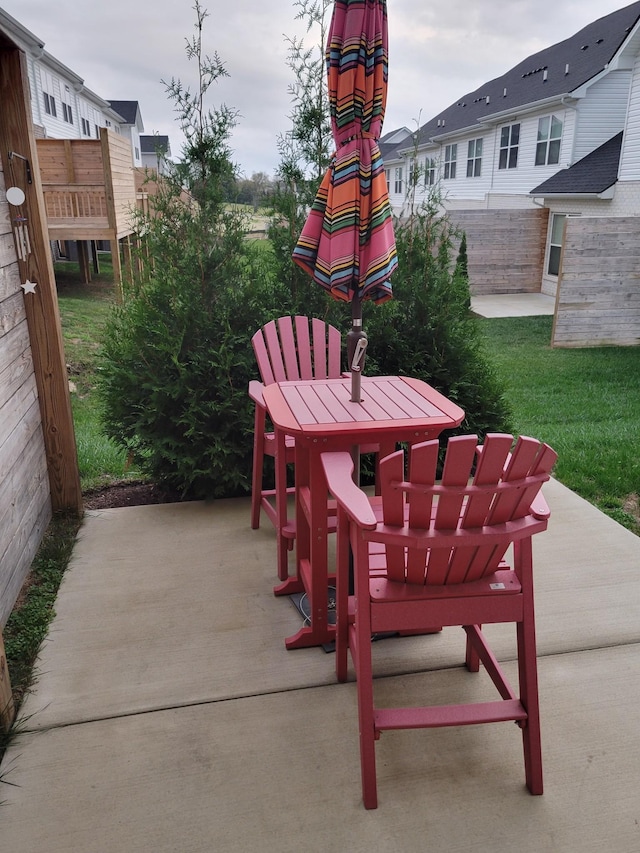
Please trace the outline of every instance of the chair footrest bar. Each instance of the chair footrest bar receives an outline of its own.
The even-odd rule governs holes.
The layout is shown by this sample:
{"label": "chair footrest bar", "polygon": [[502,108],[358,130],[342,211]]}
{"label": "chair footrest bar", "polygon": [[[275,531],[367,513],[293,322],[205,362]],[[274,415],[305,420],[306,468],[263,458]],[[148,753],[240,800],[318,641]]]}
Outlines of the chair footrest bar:
{"label": "chair footrest bar", "polygon": [[486,723],[525,720],[528,716],[519,699],[467,705],[456,705],[429,707],[382,709],[374,711],[374,724],[377,732],[391,729],[407,729],[481,724]]}

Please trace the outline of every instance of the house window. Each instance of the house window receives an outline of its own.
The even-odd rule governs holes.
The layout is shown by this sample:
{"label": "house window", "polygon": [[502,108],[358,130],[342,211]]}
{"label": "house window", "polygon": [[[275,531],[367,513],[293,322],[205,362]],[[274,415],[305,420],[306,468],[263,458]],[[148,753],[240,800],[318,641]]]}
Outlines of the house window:
{"label": "house window", "polygon": [[563,214],[553,214],[549,243],[549,249],[547,269],[547,274],[553,276],[558,276],[560,268],[560,261],[563,243],[565,221],[567,216]]}
{"label": "house window", "polygon": [[432,158],[425,158],[425,165],[424,182],[425,186],[430,186],[434,185],[435,181],[436,161]]}
{"label": "house window", "polygon": [[415,158],[410,159],[408,177],[409,188],[412,189],[416,186],[418,177],[417,168],[417,164]]}
{"label": "house window", "polygon": [[61,97],[63,116],[64,121],[68,123],[73,124],[73,116],[72,109],[68,101],[72,100],[71,99],[69,86],[64,86],[65,90]]}
{"label": "house window", "polygon": [[397,194],[401,194],[403,191],[403,167],[401,166],[395,168],[395,172],[394,191]]}
{"label": "house window", "polygon": [[83,135],[87,136],[91,136],[91,130],[89,121],[85,118],[81,116],[81,126]]}
{"label": "house window", "polygon": [[538,124],[537,143],[536,148],[535,165],[559,164],[560,149],[563,126],[562,121],[554,115],[540,118]]}
{"label": "house window", "polygon": [[479,177],[481,174],[483,139],[481,138],[468,141],[467,177]]}
{"label": "house window", "polygon": [[95,135],[98,140],[100,137],[100,128],[98,124],[96,124],[94,125],[95,129]]}
{"label": "house window", "polygon": [[57,117],[57,110],[55,96],[55,82],[53,76],[44,70],[41,74],[41,78],[43,93],[43,99],[45,111],[47,114],[53,117]]}
{"label": "house window", "polygon": [[457,144],[452,144],[445,147],[444,172],[444,179],[455,179],[456,175],[457,148]]}
{"label": "house window", "polygon": [[517,167],[520,127],[520,123],[502,127],[501,132],[499,158],[499,169],[511,169]]}
{"label": "house window", "polygon": [[385,175],[387,190],[388,195],[390,191],[390,171],[389,169],[385,169]]}

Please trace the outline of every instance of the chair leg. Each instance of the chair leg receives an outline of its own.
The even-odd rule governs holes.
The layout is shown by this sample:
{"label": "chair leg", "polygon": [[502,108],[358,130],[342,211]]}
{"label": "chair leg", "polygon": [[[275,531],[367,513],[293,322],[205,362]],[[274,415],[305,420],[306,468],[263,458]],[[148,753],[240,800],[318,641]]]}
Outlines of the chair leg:
{"label": "chair leg", "polygon": [[253,456],[251,512],[251,525],[252,529],[259,529],[260,517],[262,493],[262,486],[264,459],[264,436],[266,416],[265,415],[265,410],[256,405],[254,419],[254,433]]}
{"label": "chair leg", "polygon": [[359,724],[359,732],[363,802],[366,809],[377,809],[377,794],[375,744],[376,736],[374,720],[374,695],[373,684],[370,609],[363,603],[368,601],[368,543],[356,543],[354,551],[354,565],[357,599],[363,606],[359,606],[353,630],[356,636],[355,647],[352,651],[357,681]]}
{"label": "chair leg", "polygon": [[349,521],[344,511],[338,506],[337,515],[337,543],[336,566],[336,619],[335,652],[336,674],[338,681],[343,682],[347,681],[348,667],[349,625],[348,605],[349,601],[349,557],[350,553],[349,538]]}
{"label": "chair leg", "polygon": [[514,555],[516,562],[520,564],[522,573],[521,577],[528,581],[523,583],[523,621],[517,625],[517,640],[520,698],[527,712],[527,719],[522,730],[526,783],[531,794],[539,795],[543,794],[543,776],[538,689],[535,625],[532,573],[532,546],[531,539],[514,543]]}
{"label": "chair leg", "polygon": [[[469,672],[478,672],[480,667],[480,659],[478,653],[472,644],[469,636],[467,633],[465,663]],[[480,630],[482,626],[478,625],[478,629]]]}

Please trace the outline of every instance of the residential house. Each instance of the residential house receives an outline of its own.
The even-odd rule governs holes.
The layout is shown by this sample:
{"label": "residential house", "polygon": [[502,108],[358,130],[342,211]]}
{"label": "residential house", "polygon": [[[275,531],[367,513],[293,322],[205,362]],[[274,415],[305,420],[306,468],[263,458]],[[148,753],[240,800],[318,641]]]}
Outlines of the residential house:
{"label": "residential house", "polygon": [[169,137],[165,135],[154,134],[152,135],[141,135],[140,140],[141,162],[142,167],[155,172],[159,175],[165,174],[167,161],[171,159],[171,154]]}
{"label": "residential house", "polygon": [[557,297],[554,344],[566,346],[613,343],[640,344],[640,298],[635,250],[640,224],[640,2],[636,2],[590,24],[571,37],[529,57],[504,74],[464,96],[423,125],[410,139],[395,145],[385,158],[391,202],[396,214],[407,214],[407,180],[418,174],[417,199],[421,200],[428,187],[438,185],[450,216],[467,233],[470,281],[473,293],[540,291]]}
{"label": "residential house", "polygon": [[133,163],[134,167],[141,167],[143,164],[141,152],[141,148],[140,135],[144,132],[144,127],[138,101],[133,101],[113,100],[109,102],[112,109],[123,118],[120,128],[120,132],[130,141],[133,155]]}

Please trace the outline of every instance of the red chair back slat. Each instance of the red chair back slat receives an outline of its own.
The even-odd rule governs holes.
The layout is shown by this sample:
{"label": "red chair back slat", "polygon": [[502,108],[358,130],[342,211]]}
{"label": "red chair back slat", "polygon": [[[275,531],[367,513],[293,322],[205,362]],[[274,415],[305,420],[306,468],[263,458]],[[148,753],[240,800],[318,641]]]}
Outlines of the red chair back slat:
{"label": "red chair back slat", "polygon": [[269,322],[252,337],[252,344],[263,383],[268,386],[274,382],[334,378],[341,377],[341,336],[339,330],[316,318],[311,319],[303,316],[290,317],[286,316]]}
{"label": "red chair back slat", "polygon": [[[512,450],[513,436],[504,434],[488,434],[484,446],[477,449],[477,436],[459,436],[449,439],[441,483],[436,485],[438,441],[431,441],[416,445],[411,450],[408,479],[404,481],[404,451],[398,451],[380,462],[383,527],[374,538],[384,545],[388,579],[413,584],[441,585],[458,584],[477,580],[498,570],[511,540],[505,526],[504,540],[485,545],[468,541],[481,530],[507,524],[528,515],[533,501],[556,461],[557,455],[551,448],[535,439],[520,437]],[[450,539],[442,545],[435,532],[456,534],[455,544]],[[408,547],[401,543],[402,533],[412,537],[415,543]],[[420,530],[434,532],[434,537],[419,537]],[[475,458],[477,462],[475,475],[470,479]],[[416,545],[414,540],[423,538],[424,544]],[[539,477],[535,482],[527,481],[529,477]],[[465,539],[464,530],[470,531]]]}

